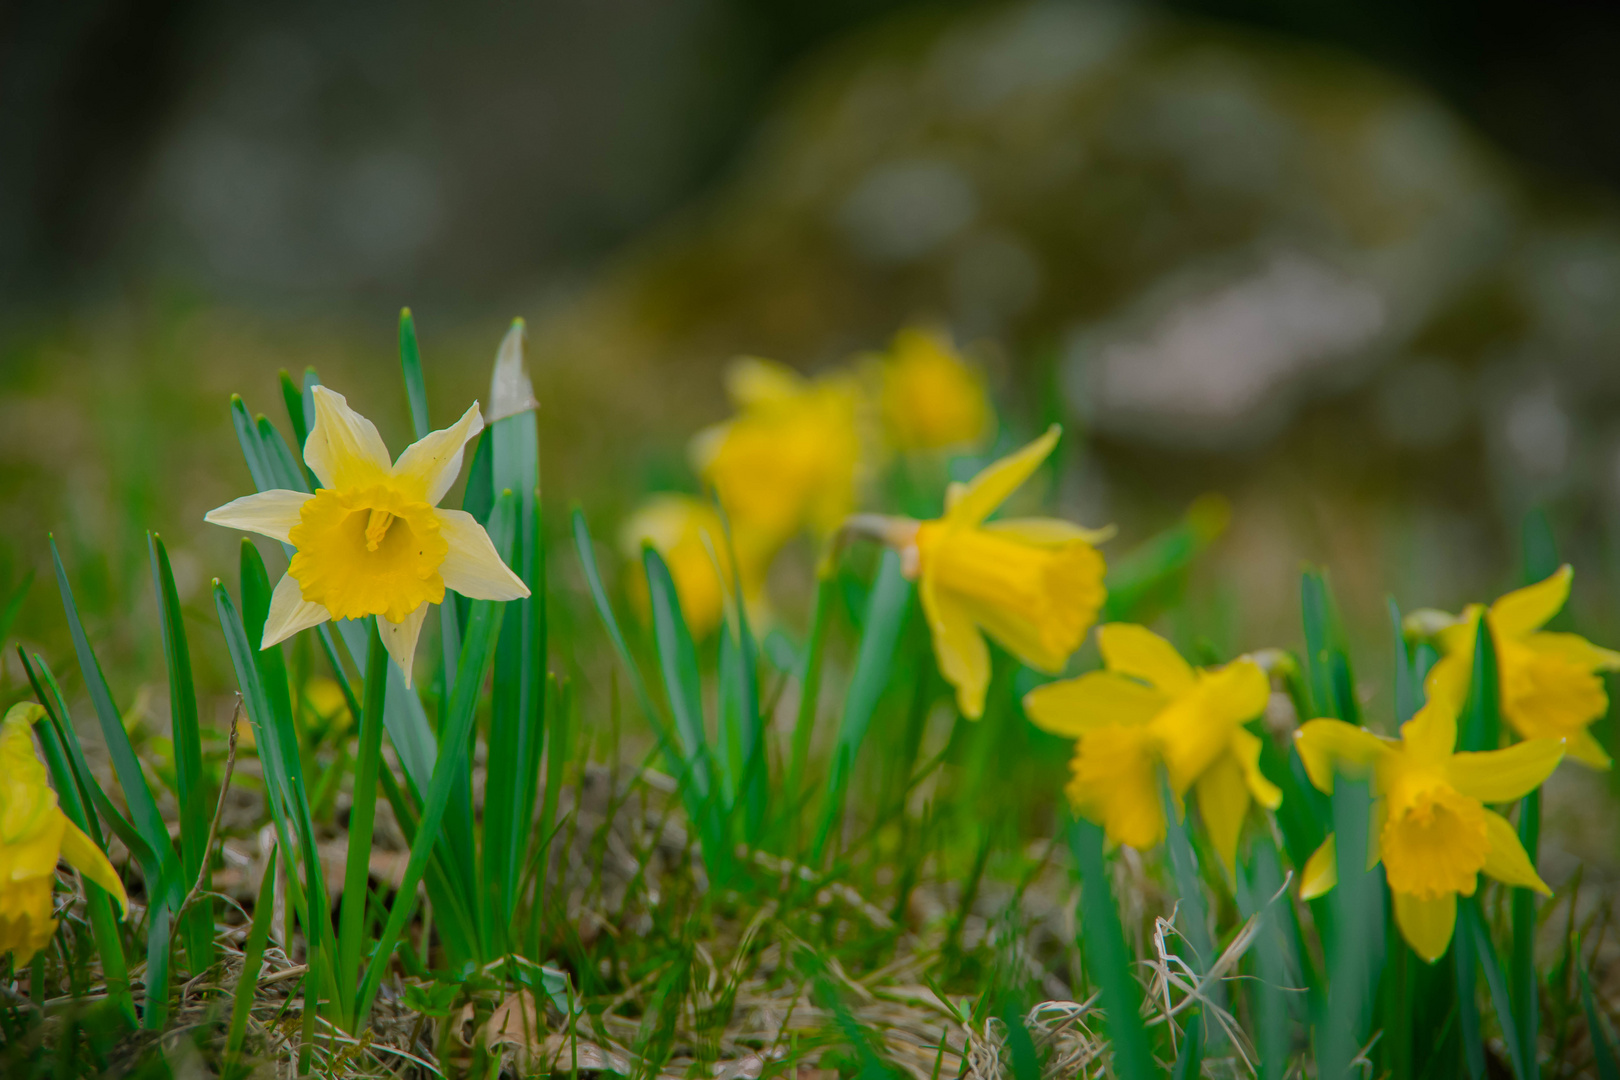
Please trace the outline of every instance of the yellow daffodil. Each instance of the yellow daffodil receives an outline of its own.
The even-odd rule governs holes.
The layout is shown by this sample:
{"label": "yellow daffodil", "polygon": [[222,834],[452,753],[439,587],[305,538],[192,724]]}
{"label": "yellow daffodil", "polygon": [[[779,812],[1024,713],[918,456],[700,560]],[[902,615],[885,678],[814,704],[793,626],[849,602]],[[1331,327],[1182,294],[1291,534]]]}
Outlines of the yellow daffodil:
{"label": "yellow daffodil", "polygon": [[115,897],[128,916],[128,899],[120,879],[102,850],[60,810],[56,794],[47,784],[46,771],[36,754],[30,727],[44,712],[36,703],[22,703],[11,707],[0,726],[0,955],[11,951],[15,968],[21,968],[50,941],[58,922],[53,916],[52,892],[58,860],[64,860]]}
{"label": "yellow daffodil", "polygon": [[1240,830],[1251,801],[1274,810],[1280,803],[1282,793],[1259,772],[1261,739],[1242,726],[1262,713],[1269,695],[1268,679],[1256,662],[1244,657],[1218,669],[1193,669],[1169,642],[1141,626],[1110,622],[1097,631],[1106,669],[1039,687],[1025,696],[1025,712],[1038,727],[1077,741],[1067,793],[1075,810],[1102,824],[1109,840],[1144,851],[1162,841],[1166,828],[1157,773],[1162,764],[1172,795],[1179,800],[1189,789],[1195,790],[1200,813],[1222,861],[1233,870]]}
{"label": "yellow daffodil", "polygon": [[1503,595],[1487,608],[1471,604],[1456,621],[1437,613],[1414,613],[1416,625],[1440,623],[1435,640],[1443,655],[1425,679],[1428,696],[1445,695],[1460,708],[1469,693],[1479,620],[1483,617],[1491,628],[1497,655],[1501,713],[1522,739],[1565,739],[1569,755],[1590,766],[1608,769],[1612,761],[1587,728],[1608,711],[1608,698],[1600,672],[1620,669],[1620,652],[1598,647],[1576,634],[1541,631],[1541,627],[1562,609],[1568,598],[1573,572],[1567,564],[1545,580]]}
{"label": "yellow daffodil", "polygon": [[727,375],[727,389],[738,410],[738,416],[700,432],[691,443],[691,456],[698,473],[714,488],[734,528],[769,540],[773,545],[789,539],[807,526],[825,536],[835,530],[854,505],[856,480],[862,450],[857,421],[859,396],[853,378],[833,375],[812,381],[781,365],[749,357],[734,364]]}
{"label": "yellow daffodil", "polygon": [[893,445],[901,451],[928,451],[975,444],[987,437],[994,419],[981,375],[963,360],[946,334],[917,327],[900,330],[879,366],[881,382],[880,405],[886,432]]}
{"label": "yellow daffodil", "polygon": [[464,445],[484,427],[476,402],[453,426],[424,436],[391,463],[386,446],[372,423],[352,410],[341,395],[319,385],[312,390],[317,418],[304,446],[304,459],[321,484],[313,495],[289,490],[271,490],[240,498],[207,514],[207,521],[272,537],[296,548],[288,570],[274,591],[260,647],[264,649],[325,620],[377,616],[382,642],[410,682],[415,645],[429,605],[443,602],[446,587],[472,599],[507,600],[528,596],[528,588],[501,560],[484,528],[468,513],[436,507],[461,470]]}
{"label": "yellow daffodil", "polygon": [[646,614],[648,607],[647,585],[639,566],[642,546],[648,543],[662,556],[670,572],[688,628],[696,639],[705,637],[721,623],[732,582],[731,553],[735,549],[746,604],[750,611],[758,610],[768,554],[752,536],[733,531],[729,545],[719,514],[708,502],[686,495],[665,493],[651,496],[629,517],[621,532],[621,550],[634,567],[628,578],[631,599]]}
{"label": "yellow daffodil", "polygon": [[[1296,734],[1296,744],[1313,785],[1331,794],[1336,768],[1370,773],[1374,799],[1370,824],[1368,866],[1383,860],[1396,918],[1405,939],[1419,956],[1432,963],[1445,953],[1454,931],[1457,896],[1473,896],[1481,872],[1507,884],[1548,893],[1509,821],[1483,804],[1515,801],[1539,786],[1558,764],[1565,750],[1562,741],[1533,739],[1502,750],[1456,753],[1457,711],[1454,701],[1437,696],[1404,725],[1395,740],[1337,720],[1317,719],[1304,724]],[[1310,858],[1303,872],[1302,896],[1310,900],[1336,885],[1335,844],[1332,836]]]}
{"label": "yellow daffodil", "polygon": [[972,720],[981,717],[991,670],[986,634],[1029,667],[1057,675],[1080,644],[1105,600],[1103,559],[1094,546],[1110,534],[1109,530],[1088,530],[1058,519],[1032,518],[987,521],[990,515],[1032,475],[1057,444],[1061,429],[1055,425],[1033,443],[985,468],[968,484],[951,484],[943,518],[920,522],[907,518],[859,515],[846,522],[848,531],[872,536],[900,550],[906,575],[918,583],[921,604],[930,628],[939,670],[955,688],[960,711]]}

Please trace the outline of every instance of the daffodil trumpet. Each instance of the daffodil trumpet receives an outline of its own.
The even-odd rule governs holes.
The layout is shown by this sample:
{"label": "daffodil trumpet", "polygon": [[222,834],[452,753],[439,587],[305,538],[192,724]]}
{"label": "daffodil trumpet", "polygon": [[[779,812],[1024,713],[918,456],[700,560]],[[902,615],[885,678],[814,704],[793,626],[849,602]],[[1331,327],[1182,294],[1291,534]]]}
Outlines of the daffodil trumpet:
{"label": "daffodil trumpet", "polygon": [[36,753],[30,728],[45,712],[37,703],[27,702],[12,706],[0,726],[0,955],[11,952],[15,968],[22,968],[50,941],[58,924],[53,912],[53,889],[58,861],[65,861],[117,899],[127,919],[129,905],[124,886],[102,849],[61,811],[55,791],[48,784],[45,770]]}
{"label": "daffodil trumpet", "polygon": [[528,596],[528,586],[502,562],[483,526],[470,514],[437,506],[460,472],[465,446],[484,426],[476,401],[455,424],[416,441],[393,462],[374,424],[350,408],[343,396],[318,384],[312,389],[316,418],[303,449],[304,460],[321,484],[313,494],[279,489],[242,497],[205,515],[208,522],[272,537],[295,549],[288,570],[274,590],[260,646],[265,649],[326,620],[376,617],[382,643],[410,684],[415,647],[428,606],[442,602],[447,588],[471,599],[510,600]]}
{"label": "daffodil trumpet", "polygon": [[[1501,750],[1457,753],[1457,708],[1452,698],[1433,697],[1392,739],[1334,719],[1312,719],[1296,732],[1296,745],[1313,786],[1331,794],[1336,771],[1371,776],[1373,800],[1369,823],[1368,866],[1383,862],[1398,927],[1416,954],[1432,964],[1446,952],[1454,932],[1458,896],[1473,896],[1481,873],[1506,884],[1551,894],[1508,820],[1485,804],[1515,801],[1537,788],[1558,765],[1565,752],[1564,740],[1532,739]],[[1332,835],[1308,861],[1302,875],[1301,894],[1307,899],[1322,895],[1336,884],[1336,851]]]}
{"label": "daffodil trumpet", "polygon": [[1158,776],[1162,772],[1176,806],[1189,791],[1196,793],[1199,812],[1223,864],[1232,872],[1241,828],[1252,802],[1271,810],[1280,805],[1281,793],[1258,768],[1262,739],[1244,726],[1263,712],[1269,695],[1269,680],[1253,659],[1244,656],[1220,668],[1194,669],[1167,640],[1138,625],[1109,622],[1096,635],[1106,668],[1035,688],[1023,699],[1027,716],[1040,728],[1077,741],[1067,793],[1076,811],[1103,826],[1109,842],[1145,851],[1164,840],[1167,824]]}
{"label": "daffodil trumpet", "polygon": [[987,520],[1030,477],[1056,446],[1062,430],[1055,424],[1042,437],[985,468],[967,484],[951,484],[942,518],[924,521],[879,515],[855,515],[845,520],[842,537],[870,537],[899,551],[906,578],[916,582],[940,671],[955,689],[960,713],[971,719],[981,718],[990,677],[989,637],[1026,665],[1049,674],[1059,675],[1095,620],[1105,598],[1104,561],[1095,546],[1112,535],[1112,529],[1090,530],[1052,517]]}

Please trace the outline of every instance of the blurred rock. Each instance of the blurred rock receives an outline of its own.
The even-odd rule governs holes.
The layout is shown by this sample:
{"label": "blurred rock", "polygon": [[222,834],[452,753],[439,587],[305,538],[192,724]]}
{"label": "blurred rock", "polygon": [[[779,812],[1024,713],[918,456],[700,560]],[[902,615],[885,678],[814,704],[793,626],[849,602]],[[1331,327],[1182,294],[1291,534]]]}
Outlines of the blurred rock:
{"label": "blurred rock", "polygon": [[[748,163],[704,204],[624,258],[606,278],[535,322],[533,338],[553,394],[578,394],[653,431],[716,417],[720,364],[739,352],[767,355],[813,370],[882,341],[907,318],[938,318],[966,337],[997,337],[1027,374],[1051,361],[1066,412],[1084,424],[1116,493],[1122,476],[1168,501],[1214,485],[1240,489],[1291,477],[1326,504],[1375,492],[1416,508],[1402,529],[1421,532],[1420,512],[1506,515],[1600,477],[1606,494],[1615,489],[1617,428],[1607,419],[1620,391],[1620,217],[1530,185],[1428,94],[1343,56],[1106,3],[1034,3],[889,27],[825,59],[772,119]],[[653,388],[629,399],[625,384]]]}

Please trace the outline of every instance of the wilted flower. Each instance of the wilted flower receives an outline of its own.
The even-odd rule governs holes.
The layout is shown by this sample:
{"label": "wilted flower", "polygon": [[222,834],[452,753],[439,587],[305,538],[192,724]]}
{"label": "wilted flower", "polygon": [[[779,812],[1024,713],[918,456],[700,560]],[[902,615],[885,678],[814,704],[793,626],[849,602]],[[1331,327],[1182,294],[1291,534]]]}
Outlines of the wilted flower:
{"label": "wilted flower", "polygon": [[745,603],[751,610],[758,609],[768,554],[754,538],[733,532],[729,545],[720,516],[710,503],[688,495],[665,493],[651,496],[628,518],[621,531],[621,548],[626,558],[638,566],[628,577],[630,596],[645,614],[648,608],[647,587],[639,566],[642,545],[650,545],[662,556],[670,572],[686,623],[694,637],[701,639],[718,627],[724,615],[725,599],[733,587],[732,552],[736,554]]}
{"label": "wilted flower", "polygon": [[990,660],[985,634],[1031,668],[1058,675],[1093,623],[1105,597],[1103,560],[1094,545],[1110,535],[1109,530],[1088,530],[1061,520],[1045,518],[986,520],[1042,463],[1057,443],[1061,429],[1054,424],[1047,433],[1022,449],[986,467],[969,484],[951,484],[943,518],[920,522],[907,518],[861,515],[847,523],[852,531],[869,534],[901,550],[907,576],[917,581],[940,671],[956,689],[959,708],[971,720],[981,717],[990,676]]}
{"label": "wilted flower", "polygon": [[900,330],[880,364],[880,406],[886,432],[893,445],[903,451],[928,451],[975,444],[987,437],[994,418],[981,375],[965,362],[944,333],[918,328]]}
{"label": "wilted flower", "polygon": [[454,426],[426,435],[392,462],[375,425],[349,408],[343,396],[319,385],[312,390],[317,418],[304,447],[304,459],[322,485],[313,495],[289,490],[272,490],[242,497],[205,515],[208,522],[259,533],[292,545],[296,550],[287,572],[274,591],[260,647],[264,649],[323,621],[376,615],[382,642],[410,682],[415,645],[429,605],[443,602],[446,587],[474,599],[509,600],[527,596],[529,589],[501,560],[483,526],[468,513],[436,507],[461,470],[464,445],[484,427],[476,402]]}
{"label": "wilted flower", "polygon": [[692,441],[691,454],[696,471],[713,487],[734,528],[777,544],[790,538],[807,526],[823,536],[835,530],[854,505],[856,478],[862,451],[857,422],[859,396],[854,381],[846,376],[828,376],[812,381],[781,365],[752,357],[737,361],[727,374],[727,390],[739,412],[733,419],[701,431]]}
{"label": "wilted flower", "polygon": [[1269,697],[1269,682],[1259,666],[1246,656],[1217,669],[1193,669],[1165,639],[1138,625],[1111,622],[1098,629],[1098,643],[1107,669],[1036,688],[1024,698],[1029,719],[1045,730],[1077,740],[1067,792],[1075,810],[1104,825],[1108,840],[1145,850],[1162,841],[1166,827],[1157,773],[1162,764],[1172,795],[1178,800],[1190,789],[1195,789],[1199,810],[1221,860],[1232,870],[1240,829],[1252,800],[1272,810],[1280,804],[1281,792],[1259,772],[1260,738],[1242,726],[1262,713]]}
{"label": "wilted flower", "polygon": [[[1445,953],[1454,931],[1457,895],[1472,896],[1481,872],[1507,884],[1548,892],[1509,821],[1483,805],[1516,800],[1538,787],[1554,769],[1565,751],[1562,741],[1536,738],[1502,750],[1455,753],[1457,705],[1443,696],[1432,699],[1402,727],[1399,739],[1390,739],[1338,720],[1318,719],[1304,724],[1296,734],[1296,745],[1313,784],[1325,793],[1333,790],[1335,767],[1371,772],[1373,797],[1368,864],[1383,860],[1397,924],[1417,955],[1432,963]],[[1331,836],[1308,861],[1303,873],[1302,894],[1307,899],[1324,894],[1336,884],[1336,847]]]}
{"label": "wilted flower", "polygon": [[1447,696],[1459,709],[1469,693],[1479,620],[1483,617],[1491,628],[1499,674],[1501,714],[1523,739],[1565,739],[1569,755],[1596,768],[1609,768],[1610,758],[1588,730],[1588,725],[1608,712],[1608,698],[1600,672],[1620,669],[1620,652],[1598,647],[1576,634],[1548,632],[1540,630],[1567,602],[1573,571],[1567,564],[1543,581],[1505,594],[1488,607],[1469,605],[1459,618],[1435,629],[1434,640],[1443,654],[1425,680],[1428,696]]}
{"label": "wilted flower", "polygon": [[25,966],[50,940],[57,926],[52,901],[54,874],[60,858],[115,897],[128,917],[128,898],[119,877],[101,849],[62,812],[35,750],[30,727],[44,712],[35,702],[13,705],[0,725],[0,954],[13,953],[15,967]]}

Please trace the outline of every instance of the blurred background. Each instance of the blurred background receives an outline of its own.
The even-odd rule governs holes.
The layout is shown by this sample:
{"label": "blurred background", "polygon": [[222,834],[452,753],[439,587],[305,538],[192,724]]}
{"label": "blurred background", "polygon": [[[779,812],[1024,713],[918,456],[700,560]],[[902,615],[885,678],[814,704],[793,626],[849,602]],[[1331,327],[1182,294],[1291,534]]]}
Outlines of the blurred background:
{"label": "blurred background", "polygon": [[[948,327],[990,370],[1008,441],[1056,418],[1071,425],[1059,502],[1087,524],[1117,521],[1125,548],[1172,522],[1198,493],[1223,492],[1235,508],[1230,532],[1200,573],[1204,633],[1227,650],[1296,642],[1300,563],[1329,566],[1374,682],[1388,641],[1383,599],[1453,609],[1516,585],[1520,521],[1539,506],[1577,569],[1576,606],[1586,632],[1614,645],[1620,577],[1620,134],[1620,7],[1489,4],[1445,0],[919,3],[902,0],[568,0],[532,5],[343,4],[215,5],[186,0],[22,2],[0,12],[0,585],[49,566],[45,534],[54,531],[111,653],[155,673],[144,530],[163,531],[202,624],[209,577],[234,578],[234,536],[202,526],[203,512],[249,489],[226,410],[230,392],[281,420],[276,371],[315,365],[402,448],[408,431],[395,351],[398,308],[416,311],[436,420],[487,394],[490,361],[510,317],[528,319],[551,504],[584,503],[601,534],[648,487],[693,486],[683,451],[691,432],[726,415],[720,372],[743,352],[821,370],[921,319]],[[16,623],[25,637],[61,643],[53,586],[41,579]]]}

